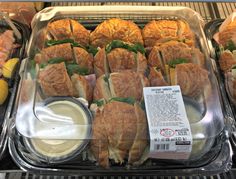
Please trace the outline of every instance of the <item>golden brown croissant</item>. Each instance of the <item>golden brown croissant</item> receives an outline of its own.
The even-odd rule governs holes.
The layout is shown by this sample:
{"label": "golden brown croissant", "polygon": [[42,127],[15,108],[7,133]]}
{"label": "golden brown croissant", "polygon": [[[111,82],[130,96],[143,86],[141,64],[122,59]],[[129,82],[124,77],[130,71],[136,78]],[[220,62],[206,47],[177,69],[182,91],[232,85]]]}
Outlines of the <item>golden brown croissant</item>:
{"label": "golden brown croissant", "polygon": [[50,35],[56,40],[71,39],[81,44],[81,45],[86,46],[90,43],[89,42],[90,31],[89,31],[83,26],[78,22],[74,20],[70,19],[60,19],[62,20],[58,20],[51,22],[47,25],[47,29]]}
{"label": "golden brown croissant", "polygon": [[107,54],[104,48],[100,50],[99,50],[95,57],[94,58],[94,70],[95,72],[97,77],[101,76],[103,74],[111,72],[117,72],[125,70],[130,70],[144,74],[147,68],[147,61],[145,56],[139,52],[135,53],[126,49],[122,48],[116,48]]}
{"label": "golden brown croissant", "polygon": [[39,82],[43,91],[44,92],[46,96],[73,96],[73,88],[72,83],[67,73],[66,68],[64,62],[57,64],[50,64],[43,69],[43,70],[39,72]]}
{"label": "golden brown croissant", "polygon": [[93,72],[93,55],[89,53],[84,49],[80,47],[74,47],[72,48],[70,43],[64,43],[62,44],[55,45],[45,48],[43,48],[40,53],[36,54],[34,59],[38,64],[46,63],[51,59],[55,58],[59,58],[63,59],[67,62],[75,62],[80,66],[78,67],[83,68],[87,70],[89,74],[92,74]]}
{"label": "golden brown croissant", "polygon": [[52,46],[45,48],[43,48],[41,52],[37,54],[36,53],[35,60],[38,63],[42,63],[46,62],[50,59],[55,58],[62,58],[66,60],[67,61],[71,61],[73,60],[71,44],[69,43],[63,43],[65,44],[61,44]]}
{"label": "golden brown croissant", "polygon": [[156,69],[158,67],[150,67],[150,72],[148,78],[150,82],[150,86],[167,86],[169,85],[164,78],[161,72],[162,71],[160,71]]}
{"label": "golden brown croissant", "polygon": [[228,50],[223,51],[220,55],[220,59],[219,60],[220,67],[222,71],[226,72],[232,68],[232,66],[236,65],[236,60],[233,54],[233,53]]}
{"label": "golden brown croissant", "polygon": [[130,71],[125,71],[121,72],[111,73],[109,77],[107,77],[104,75],[99,77],[97,80],[94,91],[94,99],[98,100],[99,99],[103,98],[108,101],[110,98],[115,97],[132,97],[140,101],[142,98],[143,94],[142,90],[144,86],[149,86],[149,82],[148,79],[141,74]]}
{"label": "golden brown croissant", "polygon": [[76,62],[80,67],[88,69],[90,75],[91,74],[93,73],[93,55],[89,53],[84,49],[79,47],[74,47],[73,49],[74,57]]}
{"label": "golden brown croissant", "polygon": [[129,153],[128,162],[129,163],[131,164],[137,162],[140,158],[143,153],[145,148],[148,144],[147,137],[148,129],[146,117],[144,112],[136,102],[134,105],[136,118],[137,120],[137,130],[135,138],[132,146]]}
{"label": "golden brown croissant", "polygon": [[203,67],[204,67],[205,63],[204,55],[201,53],[199,49],[193,47],[193,48],[188,47],[187,45],[181,42],[175,41],[170,41],[163,43],[158,45],[158,46],[153,47],[153,48],[150,53],[148,59],[148,64],[153,67],[157,67],[157,68],[161,69],[162,73],[165,74],[165,64],[168,64],[177,59],[183,59],[187,62],[198,64]]}
{"label": "golden brown croissant", "polygon": [[219,33],[219,43],[225,47],[226,47],[226,46],[231,40],[235,45],[236,43],[236,20],[235,20],[233,21],[232,21],[228,24],[226,25],[225,29],[220,32]]}
{"label": "golden brown croissant", "polygon": [[104,111],[97,110],[96,115],[93,123],[92,128],[93,133],[92,138],[90,145],[90,148],[95,157],[97,161],[102,167],[107,168],[109,167],[109,162],[108,143],[108,137],[105,126],[106,124],[104,120]]}
{"label": "golden brown croissant", "polygon": [[[93,127],[93,135],[91,143],[91,149],[97,160],[100,165],[104,167],[108,167],[108,162],[109,158],[114,160],[117,163],[123,163],[125,158],[128,158],[129,163],[131,164],[139,160],[144,150],[147,145],[147,123],[144,111],[140,107],[136,102],[134,105],[122,102],[113,101],[104,105],[103,109],[96,114],[95,121]],[[106,154],[109,153],[109,156]]]}
{"label": "golden brown croissant", "polygon": [[210,83],[208,76],[208,71],[202,68],[198,65],[190,63],[183,63],[185,64],[180,64],[176,65],[175,72],[175,80],[171,79],[171,81],[175,81],[171,84],[174,85],[180,85],[181,90],[183,95],[185,95],[191,97],[197,97],[203,92],[205,87],[209,85]]}
{"label": "golden brown croissant", "polygon": [[194,35],[189,26],[186,22],[179,20],[153,20],[146,24],[142,31],[143,39],[144,39],[144,43],[146,47],[152,47],[157,43],[161,43],[172,40],[177,40],[184,41],[187,45],[192,46],[194,46],[195,40],[195,39]]}
{"label": "golden brown croissant", "polygon": [[125,42],[134,43],[132,44],[138,43],[143,44],[143,41],[141,31],[137,25],[131,21],[124,20],[116,18],[111,18],[113,19],[106,20],[97,26],[95,30],[91,33],[90,37],[90,41],[93,46],[100,47],[104,47],[113,40],[121,40]]}

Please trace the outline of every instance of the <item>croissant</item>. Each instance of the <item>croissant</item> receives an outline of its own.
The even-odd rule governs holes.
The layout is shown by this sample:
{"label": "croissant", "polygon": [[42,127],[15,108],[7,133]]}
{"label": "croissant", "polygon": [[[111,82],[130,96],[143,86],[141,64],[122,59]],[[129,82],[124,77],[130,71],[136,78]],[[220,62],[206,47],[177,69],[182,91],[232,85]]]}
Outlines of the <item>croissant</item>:
{"label": "croissant", "polygon": [[125,71],[121,72],[111,73],[109,77],[107,77],[104,75],[99,77],[97,80],[94,91],[94,99],[98,100],[103,98],[108,101],[110,98],[115,97],[124,97],[122,98],[128,97],[132,97],[139,101],[142,99],[143,95],[143,90],[142,92],[143,87],[148,86],[149,86],[149,82],[147,78],[144,75],[130,71]]}
{"label": "croissant", "polygon": [[130,70],[144,74],[147,68],[147,60],[145,56],[139,52],[135,53],[126,49],[122,48],[116,48],[107,54],[104,47],[98,51],[94,58],[94,70],[97,77],[101,76],[102,74],[122,71],[125,70]]}
{"label": "croissant", "polygon": [[121,40],[125,42],[134,43],[132,44],[138,43],[143,44],[143,41],[141,31],[137,25],[131,21],[124,20],[117,18],[112,18],[108,20],[106,20],[97,26],[95,30],[91,33],[90,37],[90,41],[93,46],[98,47],[104,47],[113,40]]}
{"label": "croissant", "polygon": [[180,85],[181,90],[182,94],[187,96],[195,98],[198,97],[210,83],[208,75],[208,71],[202,68],[198,65],[190,63],[183,63],[185,64],[180,64],[176,65],[175,72],[175,79],[171,79],[172,83],[172,85]]}
{"label": "croissant", "polygon": [[233,54],[233,53],[228,50],[223,51],[220,55],[220,59],[219,60],[220,67],[222,71],[226,72],[232,68],[232,66],[236,65],[236,60]]}
{"label": "croissant", "polygon": [[226,26],[224,30],[223,28],[223,30],[219,32],[219,43],[225,47],[226,47],[229,42],[232,41],[235,45],[236,43],[236,20],[232,21],[228,24]]}
{"label": "croissant", "polygon": [[123,102],[113,101],[104,105],[103,110],[96,112],[95,120],[93,126],[93,134],[91,144],[91,150],[99,164],[104,167],[109,167],[109,159],[113,159],[117,163],[121,164],[124,163],[124,159],[128,157],[128,162],[131,164],[138,161],[143,153],[144,150],[147,145],[147,138],[148,140],[147,131],[147,123],[144,111],[140,107],[137,103],[133,105]]}
{"label": "croissant", "polygon": [[89,74],[93,73],[93,55],[89,53],[84,49],[80,47],[74,47],[72,48],[70,43],[65,43],[61,44],[55,45],[45,48],[43,48],[40,53],[36,54],[34,59],[38,64],[47,63],[50,59],[57,58],[61,58],[65,60],[67,62],[71,62],[75,61],[81,68],[85,68],[87,69]]}
{"label": "croissant", "polygon": [[73,50],[75,60],[78,65],[83,68],[87,68],[90,74],[94,73],[93,72],[93,55],[89,53],[84,49],[79,47],[74,47]]}
{"label": "croissant", "polygon": [[143,39],[144,39],[144,43],[146,47],[152,47],[157,43],[161,43],[166,42],[172,40],[179,40],[184,42],[189,46],[194,46],[195,43],[195,39],[194,34],[191,30],[189,26],[186,22],[179,20],[153,20],[146,24],[142,31]]}
{"label": "croissant", "polygon": [[150,66],[159,68],[164,74],[165,70],[165,65],[168,64],[177,59],[184,59],[186,62],[198,64],[202,67],[204,67],[205,63],[205,59],[203,54],[201,53],[199,49],[193,47],[191,48],[189,47],[185,44],[181,42],[175,41],[169,41],[164,43],[157,45],[159,46],[154,46],[150,53],[148,57],[148,63]]}
{"label": "croissant", "polygon": [[67,73],[66,68],[64,63],[63,62],[58,64],[53,64],[46,66],[43,70],[39,72],[39,82],[43,91],[46,96],[73,96],[73,88],[72,83]]}
{"label": "croissant", "polygon": [[89,44],[90,31],[89,31],[83,26],[78,22],[74,20],[70,19],[60,19],[62,20],[58,20],[50,22],[47,26],[47,30],[52,37],[56,40],[71,39],[72,39],[76,42],[80,43],[81,45],[86,46]]}
{"label": "croissant", "polygon": [[150,70],[150,74],[149,72],[148,78],[150,82],[150,86],[168,86],[168,84],[164,78],[161,72],[156,69],[156,67],[151,67]]}
{"label": "croissant", "polygon": [[56,58],[62,58],[66,60],[67,61],[71,61],[73,60],[71,44],[69,43],[63,43],[65,44],[61,44],[52,46],[45,48],[42,49],[40,53],[36,54],[35,59],[36,62],[42,64],[40,63],[48,62],[49,59]]}

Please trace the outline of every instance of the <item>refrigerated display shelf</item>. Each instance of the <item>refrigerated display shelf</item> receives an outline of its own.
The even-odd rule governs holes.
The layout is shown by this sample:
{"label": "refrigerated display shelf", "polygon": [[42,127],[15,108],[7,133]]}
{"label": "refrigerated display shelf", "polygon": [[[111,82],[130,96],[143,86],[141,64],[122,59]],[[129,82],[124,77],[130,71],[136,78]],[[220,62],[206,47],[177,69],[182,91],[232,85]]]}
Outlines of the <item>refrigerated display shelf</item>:
{"label": "refrigerated display shelf", "polygon": [[155,3],[147,2],[53,2],[48,4],[48,6],[86,6],[105,5],[125,5],[144,6],[185,6],[193,9],[201,15],[206,22],[218,18],[224,18],[228,16],[232,11],[233,13],[233,9],[236,9],[236,3],[220,3],[212,2],[214,3],[200,2],[159,2]]}
{"label": "refrigerated display shelf", "polygon": [[207,176],[192,176],[188,177],[182,176],[171,176],[167,177],[161,176],[134,176],[130,177],[114,176],[90,176],[55,176],[39,175],[35,175],[23,172],[20,171],[20,170],[16,170],[11,172],[5,173],[0,173],[0,178],[3,179],[235,179],[236,177],[236,170],[233,170],[227,173],[222,174],[218,175],[211,176],[205,177]]}

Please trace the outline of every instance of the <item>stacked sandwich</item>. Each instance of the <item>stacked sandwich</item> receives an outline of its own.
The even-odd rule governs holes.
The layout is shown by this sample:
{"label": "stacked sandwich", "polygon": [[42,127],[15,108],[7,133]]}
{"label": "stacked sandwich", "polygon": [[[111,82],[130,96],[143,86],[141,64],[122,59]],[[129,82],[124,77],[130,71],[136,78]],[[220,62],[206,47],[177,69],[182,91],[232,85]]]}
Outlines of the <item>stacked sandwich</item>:
{"label": "stacked sandwich", "polygon": [[151,21],[145,26],[143,30],[143,34],[145,46],[151,49],[148,58],[148,64],[150,68],[150,73],[148,77],[150,81],[151,86],[179,85],[181,89],[182,94],[196,99],[204,93],[205,87],[209,85],[208,71],[204,68],[205,66],[205,62],[204,55],[200,51],[200,50],[194,47],[195,43],[195,37],[188,24],[183,21],[179,20],[162,20],[158,21]]}
{"label": "stacked sandwich", "polygon": [[222,25],[219,30],[218,37],[218,42],[220,46],[220,53],[219,64],[221,69],[225,76],[227,89],[229,93],[230,98],[234,103],[236,100],[236,32],[235,34],[236,28],[236,19],[231,19],[231,21],[229,16],[229,19],[225,21]]}
{"label": "stacked sandwich", "polygon": [[91,151],[99,165],[103,167],[109,167],[112,160],[115,164],[127,164],[132,165],[141,164],[145,159],[144,151],[148,146],[148,136],[147,121],[143,104],[143,87],[152,86],[180,85],[183,94],[193,98],[197,98],[203,94],[205,85],[209,85],[208,73],[205,68],[205,60],[203,55],[200,50],[194,47],[195,43],[194,35],[187,23],[179,20],[166,20],[152,21],[145,26],[142,31],[134,22],[114,18],[105,21],[98,25],[91,33],[75,20],[65,19],[50,22],[46,28],[39,35],[39,41],[43,42],[43,46],[39,44],[40,52],[35,55],[35,61],[40,65],[39,80],[40,86],[46,96],[71,96],[82,97],[86,99],[90,102],[90,108],[94,113],[95,117],[93,125],[93,134],[90,146]]}

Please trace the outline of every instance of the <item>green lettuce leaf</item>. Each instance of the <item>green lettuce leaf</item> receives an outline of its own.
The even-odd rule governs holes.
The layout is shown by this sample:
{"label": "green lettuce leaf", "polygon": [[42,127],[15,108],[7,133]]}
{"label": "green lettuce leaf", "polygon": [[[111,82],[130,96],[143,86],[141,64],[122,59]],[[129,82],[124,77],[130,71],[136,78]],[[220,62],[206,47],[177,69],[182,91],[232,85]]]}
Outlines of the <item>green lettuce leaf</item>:
{"label": "green lettuce leaf", "polygon": [[172,68],[175,68],[176,66],[176,65],[184,63],[187,63],[188,61],[188,60],[183,58],[180,58],[173,60],[167,64]]}
{"label": "green lettuce leaf", "polygon": [[128,44],[122,41],[118,40],[113,40],[112,42],[107,45],[105,49],[106,53],[108,53],[112,51],[113,49],[118,48],[123,48],[128,50],[129,51],[136,53],[141,52],[139,53],[145,54],[146,51],[144,47],[140,44],[133,44],[135,45]]}
{"label": "green lettuce leaf", "polygon": [[109,98],[109,102],[116,101],[127,103],[131,105],[135,105],[134,104],[136,100],[132,97],[125,98],[119,97],[114,97],[110,99]]}

